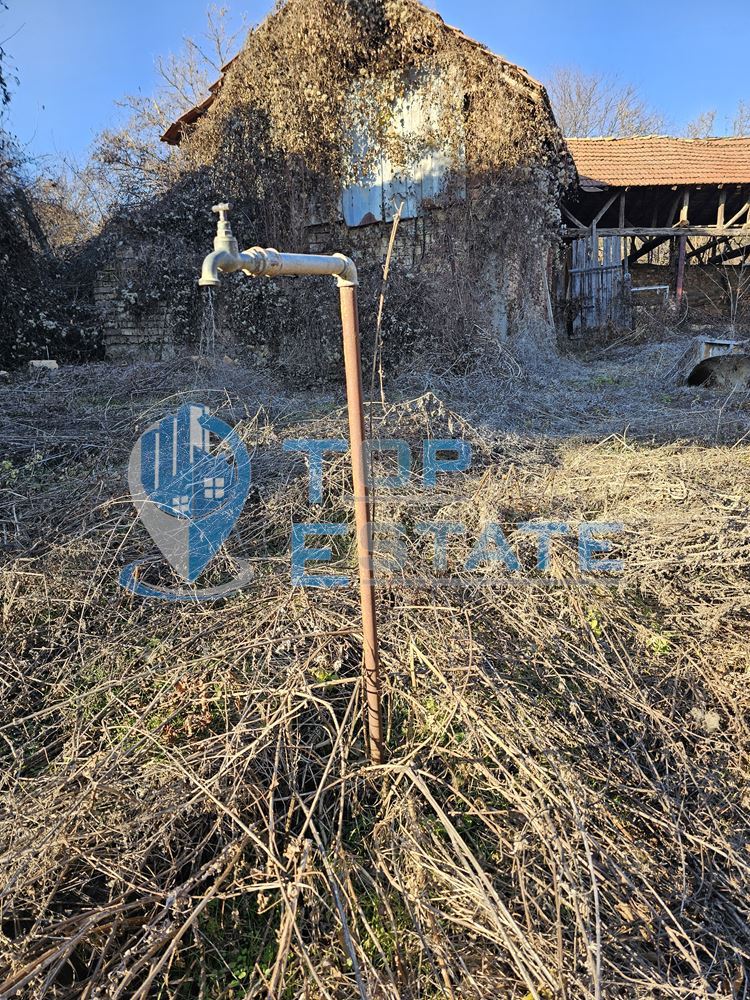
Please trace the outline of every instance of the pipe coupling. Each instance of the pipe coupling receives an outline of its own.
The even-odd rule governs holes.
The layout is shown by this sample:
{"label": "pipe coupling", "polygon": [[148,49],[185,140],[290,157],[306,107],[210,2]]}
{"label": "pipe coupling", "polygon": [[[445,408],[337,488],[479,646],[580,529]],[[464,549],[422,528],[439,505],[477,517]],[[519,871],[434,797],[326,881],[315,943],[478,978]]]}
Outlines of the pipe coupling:
{"label": "pipe coupling", "polygon": [[282,272],[283,266],[282,255],[274,249],[266,249],[259,247],[253,247],[239,255],[241,263],[241,270],[254,277],[268,276],[273,277],[278,275]]}

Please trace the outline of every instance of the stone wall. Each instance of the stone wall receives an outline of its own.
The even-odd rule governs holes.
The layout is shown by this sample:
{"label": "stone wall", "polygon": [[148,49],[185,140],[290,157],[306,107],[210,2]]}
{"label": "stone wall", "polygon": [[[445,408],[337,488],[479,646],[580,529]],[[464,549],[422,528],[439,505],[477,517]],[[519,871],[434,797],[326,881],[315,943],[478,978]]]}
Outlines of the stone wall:
{"label": "stone wall", "polygon": [[[479,340],[511,341],[520,346],[526,340],[555,344],[555,334],[550,290],[554,283],[552,246],[542,251],[531,264],[521,267],[520,262],[503,250],[502,239],[498,238],[498,247],[489,247],[482,258],[460,269],[474,275],[477,297],[482,304],[479,316],[481,329],[476,331]],[[431,276],[437,286],[450,287],[460,248],[453,239],[448,214],[438,209],[432,209],[419,217],[401,221],[394,246],[392,260],[407,269],[419,267],[422,274]],[[339,224],[310,227],[308,251],[312,253],[332,253],[347,245],[355,261],[385,262],[391,236],[392,224],[375,223],[351,228]]]}

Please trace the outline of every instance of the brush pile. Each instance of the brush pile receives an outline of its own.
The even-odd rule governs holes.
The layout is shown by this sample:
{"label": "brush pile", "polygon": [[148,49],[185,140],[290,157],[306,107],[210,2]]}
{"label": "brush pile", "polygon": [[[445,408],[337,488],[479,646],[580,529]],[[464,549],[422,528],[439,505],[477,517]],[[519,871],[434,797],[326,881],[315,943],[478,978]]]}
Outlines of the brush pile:
{"label": "brush pile", "polygon": [[[377,769],[369,764],[363,724],[357,589],[293,589],[289,582],[289,522],[350,519],[346,455],[327,461],[323,508],[310,508],[304,464],[281,451],[286,438],[347,436],[344,414],[330,398],[287,397],[238,368],[192,372],[152,368],[64,370],[53,382],[2,389],[9,457],[0,467],[2,686],[0,838],[0,996],[33,1000],[319,998],[741,998],[750,992],[750,798],[748,774],[749,446],[648,445],[617,435],[597,443],[480,433],[432,396],[372,409],[373,437],[406,439],[416,455],[424,437],[463,437],[473,444],[474,466],[427,495],[417,485],[377,498],[377,521],[401,524],[418,574],[385,559],[380,599],[389,761]],[[126,495],[125,466],[138,427],[196,396],[233,424],[256,454],[253,492],[217,573],[229,576],[236,558],[253,558],[256,578],[247,589],[220,604],[187,606],[139,600],[118,589],[119,567],[154,550]],[[625,566],[616,579],[580,576],[574,534],[555,540],[548,572],[535,570],[535,546],[517,525],[532,520],[623,522],[615,555]],[[487,579],[460,566],[487,521],[501,522],[523,570]],[[412,531],[418,521],[442,519],[467,525],[449,546],[450,587],[430,581],[428,545]],[[354,572],[352,545],[335,550],[334,571]],[[37,430],[40,400],[46,402],[45,435]]]}

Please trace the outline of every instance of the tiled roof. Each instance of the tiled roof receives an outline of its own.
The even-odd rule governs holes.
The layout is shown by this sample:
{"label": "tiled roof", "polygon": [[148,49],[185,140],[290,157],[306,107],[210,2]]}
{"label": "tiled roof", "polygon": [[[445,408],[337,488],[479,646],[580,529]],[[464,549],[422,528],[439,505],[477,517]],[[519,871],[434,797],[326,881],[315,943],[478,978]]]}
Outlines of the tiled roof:
{"label": "tiled roof", "polygon": [[583,188],[633,186],[716,184],[750,184],[750,137],[736,137],[697,139],[685,139],[662,136],[644,136],[628,138],[571,138],[566,141],[575,162]]}
{"label": "tiled roof", "polygon": [[[504,70],[513,74],[525,87],[544,95],[543,99],[547,100],[545,88],[522,67],[492,52],[488,47],[466,35],[459,29],[447,24],[438,13],[417,0],[411,1],[420,11],[439,23],[442,28],[461,40],[486,51],[492,57],[500,62]],[[222,75],[210,88],[210,94],[202,103],[190,109],[168,127],[160,139],[171,145],[179,145],[184,129],[194,124],[213,104],[221,88],[227,70],[237,58],[237,55],[222,68]]]}

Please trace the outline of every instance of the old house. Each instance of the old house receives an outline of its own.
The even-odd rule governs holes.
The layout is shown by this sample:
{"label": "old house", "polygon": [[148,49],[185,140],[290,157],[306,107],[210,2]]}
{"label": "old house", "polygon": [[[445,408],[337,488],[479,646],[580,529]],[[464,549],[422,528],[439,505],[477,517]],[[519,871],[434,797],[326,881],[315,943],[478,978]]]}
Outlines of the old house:
{"label": "old house", "polygon": [[[362,274],[364,337],[373,336],[372,321],[395,216],[400,218],[389,281],[389,309],[383,332],[388,353],[428,345],[455,358],[500,342],[554,344],[554,264],[560,229],[560,192],[574,174],[544,88],[523,69],[446,24],[439,15],[415,0],[326,0],[320,5],[288,0],[255,29],[204,100],[168,128],[162,139],[178,149],[184,185],[194,176],[204,184],[190,209],[201,219],[204,235],[190,247],[197,262],[210,245],[210,198],[233,201],[236,232],[243,244],[322,252],[343,251],[354,257]],[[197,297],[190,308],[175,309],[166,294],[137,314],[121,303],[122,269],[113,268],[99,293],[109,304],[108,357],[157,356],[196,348],[202,305]],[[277,359],[299,347],[300,323],[281,315],[270,293],[258,291],[257,282],[238,282],[220,296],[221,336]],[[290,292],[281,295],[290,310]]]}
{"label": "old house", "polygon": [[570,190],[563,204],[564,237],[568,245],[567,296],[572,309],[571,326],[574,333],[610,322],[627,326],[630,303],[640,296],[663,295],[679,308],[710,306],[713,312],[735,320],[738,306],[737,268],[743,269],[750,259],[750,137],[687,139],[660,136],[567,139],[579,176],[578,187]]}

